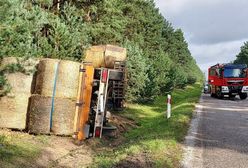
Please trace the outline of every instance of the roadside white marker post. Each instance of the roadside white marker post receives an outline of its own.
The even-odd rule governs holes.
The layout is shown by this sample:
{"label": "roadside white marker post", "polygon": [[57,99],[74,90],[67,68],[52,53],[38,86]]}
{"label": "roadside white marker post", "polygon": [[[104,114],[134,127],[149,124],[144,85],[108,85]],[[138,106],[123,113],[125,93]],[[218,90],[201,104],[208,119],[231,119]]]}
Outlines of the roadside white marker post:
{"label": "roadside white marker post", "polygon": [[167,99],[167,118],[168,120],[171,116],[171,95],[168,94]]}

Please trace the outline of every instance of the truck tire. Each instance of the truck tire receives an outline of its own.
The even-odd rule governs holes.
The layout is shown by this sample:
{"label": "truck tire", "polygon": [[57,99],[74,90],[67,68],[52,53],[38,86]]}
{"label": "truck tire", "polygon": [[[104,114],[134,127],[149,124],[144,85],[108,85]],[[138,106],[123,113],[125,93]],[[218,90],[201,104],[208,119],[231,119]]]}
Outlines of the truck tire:
{"label": "truck tire", "polygon": [[212,88],[211,87],[209,91],[211,96],[211,97],[215,98],[216,96],[216,94],[212,92]]}
{"label": "truck tire", "polygon": [[211,92],[211,97],[215,98],[216,96],[216,94],[212,93]]}
{"label": "truck tire", "polygon": [[247,98],[247,93],[240,93],[239,96],[241,100],[243,100]]}
{"label": "truck tire", "polygon": [[223,98],[223,94],[218,90],[216,94],[217,98],[222,99]]}

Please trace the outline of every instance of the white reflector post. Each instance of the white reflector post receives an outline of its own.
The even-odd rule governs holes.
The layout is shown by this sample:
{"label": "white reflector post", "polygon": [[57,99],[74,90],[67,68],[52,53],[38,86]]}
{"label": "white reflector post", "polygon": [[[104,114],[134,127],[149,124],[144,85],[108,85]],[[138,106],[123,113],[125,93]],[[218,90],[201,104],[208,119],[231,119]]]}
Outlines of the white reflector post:
{"label": "white reflector post", "polygon": [[171,95],[168,94],[167,99],[167,119],[171,117]]}

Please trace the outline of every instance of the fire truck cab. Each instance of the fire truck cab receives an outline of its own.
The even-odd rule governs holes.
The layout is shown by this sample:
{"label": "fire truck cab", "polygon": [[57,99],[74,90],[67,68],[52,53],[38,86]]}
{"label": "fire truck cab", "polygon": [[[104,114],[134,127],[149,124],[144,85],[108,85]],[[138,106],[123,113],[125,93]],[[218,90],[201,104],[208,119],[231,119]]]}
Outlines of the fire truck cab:
{"label": "fire truck cab", "polygon": [[247,98],[248,88],[248,82],[247,65],[243,64],[217,64],[213,66],[211,66],[208,70],[208,80],[210,93],[212,97],[223,98],[225,94],[226,96],[227,94],[230,98],[234,98],[237,95],[239,95],[240,99],[245,99]]}

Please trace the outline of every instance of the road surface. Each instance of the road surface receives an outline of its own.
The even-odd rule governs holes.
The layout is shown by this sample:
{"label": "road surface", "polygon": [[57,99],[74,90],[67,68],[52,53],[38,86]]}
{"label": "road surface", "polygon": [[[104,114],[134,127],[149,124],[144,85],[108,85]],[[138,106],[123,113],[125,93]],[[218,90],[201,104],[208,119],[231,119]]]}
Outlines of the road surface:
{"label": "road surface", "polygon": [[241,100],[237,98],[235,100],[231,100],[227,99],[223,100],[212,98],[208,95],[202,95],[200,102],[196,108],[196,114],[191,123],[191,126],[185,141],[185,152],[184,159],[182,163],[182,167],[189,168],[248,168],[248,100]]}

